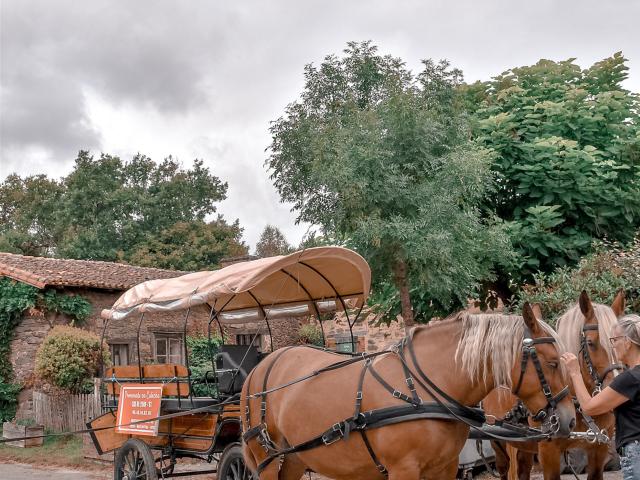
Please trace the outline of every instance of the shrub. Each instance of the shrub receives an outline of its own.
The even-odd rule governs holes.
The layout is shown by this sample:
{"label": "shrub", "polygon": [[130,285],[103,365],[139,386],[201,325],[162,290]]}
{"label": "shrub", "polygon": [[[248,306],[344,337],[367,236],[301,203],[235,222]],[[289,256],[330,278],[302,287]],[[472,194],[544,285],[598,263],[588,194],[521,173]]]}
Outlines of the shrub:
{"label": "shrub", "polygon": [[640,236],[629,245],[625,246],[615,243],[601,242],[595,245],[595,252],[584,257],[575,268],[561,267],[548,274],[540,273],[534,276],[534,284],[523,286],[519,299],[519,308],[524,301],[541,303],[545,320],[554,326],[557,318],[576,302],[582,290],[586,290],[594,302],[611,304],[618,290],[624,289],[628,307],[634,311],[640,310]]}
{"label": "shrub", "polygon": [[298,333],[298,338],[300,343],[304,344],[308,344],[320,346],[324,346],[323,338],[322,333],[320,327],[314,324],[304,324],[299,328]]}
{"label": "shrub", "polygon": [[[90,332],[78,328],[65,326],[56,326],[46,337],[36,355],[35,373],[38,380],[44,383],[72,393],[81,393],[91,391],[93,378],[97,372],[100,365],[100,340],[98,336]],[[103,361],[107,364],[111,362],[108,348],[104,345],[102,351]]]}
{"label": "shrub", "polygon": [[[206,336],[188,336],[187,343],[189,358],[189,366],[191,373],[191,377],[196,380],[203,379],[207,371],[211,371],[212,367],[211,358],[217,354],[219,346],[223,343],[221,337],[212,337],[210,345]],[[197,383],[192,386],[195,396],[215,396],[217,388],[213,385],[208,385],[204,383]]]}

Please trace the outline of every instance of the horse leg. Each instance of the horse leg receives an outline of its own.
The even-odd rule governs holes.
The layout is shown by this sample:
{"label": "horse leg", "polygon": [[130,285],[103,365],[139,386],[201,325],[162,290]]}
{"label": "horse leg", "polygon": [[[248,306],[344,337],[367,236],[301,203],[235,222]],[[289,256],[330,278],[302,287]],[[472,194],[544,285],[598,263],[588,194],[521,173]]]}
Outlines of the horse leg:
{"label": "horse leg", "polygon": [[496,465],[496,470],[498,471],[501,480],[508,480],[508,474],[510,466],[510,461],[506,447],[506,443],[502,442],[495,441],[491,441],[492,447],[495,453]]}
{"label": "horse leg", "polygon": [[518,480],[530,480],[531,470],[533,466],[534,454],[520,450],[518,450],[517,453],[518,476]]}
{"label": "horse leg", "polygon": [[541,442],[538,447],[539,451],[539,458],[543,471],[543,476],[545,480],[561,480],[561,476],[560,472],[561,468],[561,453],[556,446],[548,442]]}
{"label": "horse leg", "polygon": [[608,444],[593,447],[587,451],[588,461],[587,471],[588,473],[587,480],[603,480],[604,476],[604,471],[608,458]]}

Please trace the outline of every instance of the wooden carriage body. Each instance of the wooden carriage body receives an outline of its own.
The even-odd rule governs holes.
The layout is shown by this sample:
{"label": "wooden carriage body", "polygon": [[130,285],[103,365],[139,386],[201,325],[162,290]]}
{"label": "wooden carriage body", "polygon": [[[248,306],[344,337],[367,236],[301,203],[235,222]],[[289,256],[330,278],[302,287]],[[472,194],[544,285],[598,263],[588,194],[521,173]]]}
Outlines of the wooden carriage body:
{"label": "wooden carriage body", "polygon": [[[232,402],[221,405],[220,397],[197,397],[192,395],[192,390],[185,366],[176,364],[157,364],[142,366],[142,378],[138,366],[118,366],[107,369],[104,380],[106,388],[104,400],[105,413],[89,422],[89,427],[98,429],[90,434],[99,455],[118,449],[130,438],[139,438],[153,448],[158,449],[173,448],[180,454],[209,455],[222,452],[227,445],[238,441],[240,435],[239,408],[238,402]],[[163,416],[183,412],[197,411],[197,413],[159,420],[158,434],[152,437],[118,433],[115,428],[117,421],[116,414],[121,386],[127,383],[164,383],[160,415]]]}

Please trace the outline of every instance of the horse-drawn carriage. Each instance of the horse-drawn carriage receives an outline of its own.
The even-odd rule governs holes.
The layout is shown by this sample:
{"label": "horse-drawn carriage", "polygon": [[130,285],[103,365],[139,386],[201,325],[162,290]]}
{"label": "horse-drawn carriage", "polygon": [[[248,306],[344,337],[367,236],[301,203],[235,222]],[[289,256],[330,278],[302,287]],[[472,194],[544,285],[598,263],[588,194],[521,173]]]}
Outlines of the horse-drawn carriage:
{"label": "horse-drawn carriage", "polygon": [[[240,480],[252,478],[245,467],[240,446],[241,432],[239,394],[248,373],[266,354],[259,351],[254,336],[248,345],[222,344],[216,356],[210,359],[210,369],[196,379],[190,368],[187,347],[187,334],[193,310],[204,306],[208,309],[207,338],[212,343],[213,330],[224,339],[225,326],[258,322],[266,328],[272,351],[274,343],[269,320],[312,315],[319,319],[337,310],[360,313],[370,288],[370,270],[365,260],[354,252],[343,248],[325,247],[306,250],[282,257],[266,258],[232,265],[217,271],[198,272],[166,280],[153,280],[142,283],[125,292],[110,309],[102,312],[104,320],[103,339],[108,328],[117,327],[119,322],[133,322],[137,327],[136,364],[116,366],[105,369],[103,379],[105,390],[103,401],[104,414],[89,423],[94,444],[99,454],[116,450],[113,475],[116,480],[168,478],[181,475],[173,470],[179,458],[197,458],[215,464],[216,468],[191,472],[192,475],[217,473],[218,480]],[[141,357],[140,334],[146,316],[178,311],[185,312],[181,327],[185,363],[144,364]],[[146,436],[119,432],[117,414],[122,387],[133,384],[162,385],[161,417],[155,436]],[[199,386],[206,386],[210,396],[195,396]],[[350,318],[349,325],[353,326],[356,318]]]}
{"label": "horse-drawn carriage", "polygon": [[[342,310],[351,330],[366,301],[370,286],[370,270],[365,260],[353,251],[337,247],[320,247],[288,255],[235,264],[217,271],[192,273],[177,278],[144,282],[124,293],[111,309],[103,311],[104,332],[118,321],[137,324],[136,365],[111,366],[103,373],[105,413],[89,423],[98,453],[115,451],[114,480],[169,478],[187,474],[173,470],[179,458],[196,458],[215,464],[215,468],[193,471],[188,475],[216,473],[219,480],[260,479],[298,479],[308,469],[336,478],[387,478],[394,480],[427,476],[454,478],[458,465],[458,456],[470,431],[492,438],[532,434],[536,438],[548,438],[557,433],[567,435],[575,422],[575,412],[564,379],[557,367],[559,353],[555,337],[527,304],[522,316],[456,314],[447,320],[413,330],[405,339],[380,353],[345,355],[319,348],[284,348],[269,356],[274,349],[270,320],[311,315],[321,321],[324,315]],[[210,358],[210,370],[196,377],[189,365],[187,334],[192,310],[207,307],[206,333],[210,345],[214,328],[224,339],[225,326],[259,322],[272,346],[262,353],[256,348],[256,334],[247,345],[221,344],[218,355]],[[139,336],[146,315],[183,311],[182,332],[185,361],[143,364]],[[486,430],[484,412],[474,407],[494,386],[508,384],[534,415],[537,430],[525,428],[508,432],[494,426]],[[161,393],[159,419],[152,436],[134,433],[123,427],[153,422],[156,418],[125,422],[117,414],[127,388],[135,385],[159,386]],[[204,385],[211,394],[198,397]]]}

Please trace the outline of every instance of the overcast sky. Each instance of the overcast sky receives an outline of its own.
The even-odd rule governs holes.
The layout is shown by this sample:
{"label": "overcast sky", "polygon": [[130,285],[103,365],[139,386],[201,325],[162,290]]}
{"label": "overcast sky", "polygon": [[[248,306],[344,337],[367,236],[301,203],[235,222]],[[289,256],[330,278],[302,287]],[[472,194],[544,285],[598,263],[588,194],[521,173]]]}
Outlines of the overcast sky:
{"label": "overcast sky", "polygon": [[44,173],[57,178],[69,172],[79,148],[119,155],[126,160],[139,151],[158,161],[171,154],[189,166],[194,158],[202,158],[214,173],[229,183],[229,194],[218,210],[230,220],[239,218],[248,244],[253,248],[266,223],[278,225],[292,244],[299,242],[307,227],[294,225],[295,215],[280,201],[263,166],[269,141],[268,126],[302,90],[304,64],[320,62],[325,55],[340,52],[350,40],[373,40],[382,52],[401,57],[416,71],[422,58],[446,58],[463,70],[467,81],[484,80],[511,67],[531,64],[544,57],[560,61],[574,56],[583,68],[621,49],[629,60],[631,70],[627,88],[640,92],[640,0],[447,0],[342,0],[170,1],[152,0],[60,1],[0,0],[0,180],[13,171],[23,175]]}

